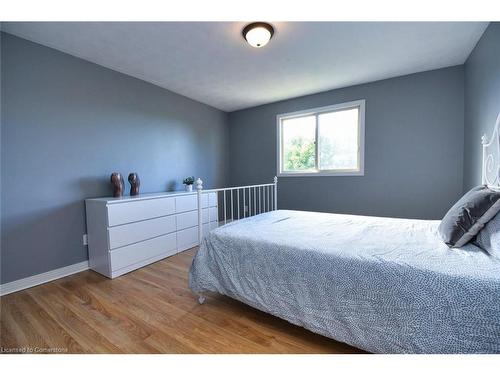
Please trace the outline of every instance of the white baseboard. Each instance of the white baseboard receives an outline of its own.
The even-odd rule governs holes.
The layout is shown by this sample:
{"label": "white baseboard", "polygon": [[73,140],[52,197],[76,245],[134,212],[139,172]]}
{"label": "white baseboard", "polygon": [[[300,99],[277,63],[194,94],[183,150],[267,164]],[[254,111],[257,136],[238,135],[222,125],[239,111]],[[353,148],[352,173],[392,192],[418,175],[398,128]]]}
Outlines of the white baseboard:
{"label": "white baseboard", "polygon": [[40,274],[17,280],[4,284],[0,285],[0,296],[6,295],[14,292],[29,288],[61,278],[67,276],[89,269],[88,261],[85,261],[53,270]]}

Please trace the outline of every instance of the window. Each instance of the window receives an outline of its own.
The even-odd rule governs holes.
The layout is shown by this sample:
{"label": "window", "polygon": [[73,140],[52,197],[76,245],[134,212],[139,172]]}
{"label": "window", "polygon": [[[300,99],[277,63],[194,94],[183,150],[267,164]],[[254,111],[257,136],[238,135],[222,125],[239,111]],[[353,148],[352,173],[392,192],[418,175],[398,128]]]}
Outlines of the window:
{"label": "window", "polygon": [[333,176],[364,175],[364,128],[365,100],[357,101],[303,111],[279,115],[277,116],[278,136],[278,176]]}

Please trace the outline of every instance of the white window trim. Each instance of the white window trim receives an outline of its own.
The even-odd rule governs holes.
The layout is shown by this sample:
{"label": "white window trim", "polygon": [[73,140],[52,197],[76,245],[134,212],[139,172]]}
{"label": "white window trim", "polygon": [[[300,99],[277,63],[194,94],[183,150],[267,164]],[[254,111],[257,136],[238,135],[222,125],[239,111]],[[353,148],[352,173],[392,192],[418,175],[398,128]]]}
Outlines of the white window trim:
{"label": "white window trim", "polygon": [[[276,118],[277,120],[277,177],[308,177],[331,176],[364,176],[364,162],[365,140],[365,99],[352,101],[328,106],[320,107],[282,114],[278,114]],[[359,169],[353,170],[328,170],[304,172],[283,172],[281,169],[282,155],[281,134],[282,130],[281,123],[281,119],[288,119],[296,117],[302,117],[308,115],[318,114],[324,112],[329,112],[348,109],[355,107],[359,107],[359,119],[358,123],[359,145]],[[318,150],[316,150],[316,159],[318,156]]]}

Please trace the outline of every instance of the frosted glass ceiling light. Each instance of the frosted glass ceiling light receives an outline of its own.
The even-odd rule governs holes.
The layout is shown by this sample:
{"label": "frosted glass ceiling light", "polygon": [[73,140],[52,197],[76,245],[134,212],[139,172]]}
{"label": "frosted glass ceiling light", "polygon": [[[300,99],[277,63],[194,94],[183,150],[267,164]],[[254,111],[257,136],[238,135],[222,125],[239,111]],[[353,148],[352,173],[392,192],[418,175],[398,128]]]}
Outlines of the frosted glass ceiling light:
{"label": "frosted glass ceiling light", "polygon": [[245,39],[251,46],[256,48],[260,48],[266,45],[272,37],[274,33],[274,29],[270,24],[262,22],[256,22],[248,25],[243,29],[242,34]]}

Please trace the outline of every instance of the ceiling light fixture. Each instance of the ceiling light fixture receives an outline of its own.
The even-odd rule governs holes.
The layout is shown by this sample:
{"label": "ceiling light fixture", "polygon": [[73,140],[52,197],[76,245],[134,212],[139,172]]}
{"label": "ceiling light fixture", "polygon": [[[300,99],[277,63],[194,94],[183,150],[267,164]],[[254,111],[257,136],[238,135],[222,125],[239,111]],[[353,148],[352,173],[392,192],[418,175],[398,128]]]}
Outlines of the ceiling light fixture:
{"label": "ceiling light fixture", "polygon": [[248,25],[243,29],[242,34],[244,38],[251,46],[256,48],[260,48],[266,45],[272,37],[274,33],[274,29],[270,24],[262,22],[255,22]]}

